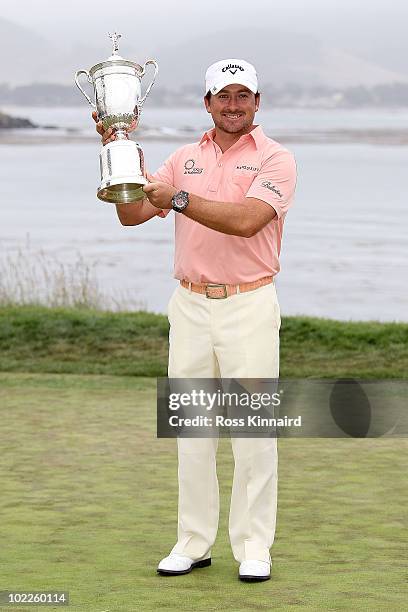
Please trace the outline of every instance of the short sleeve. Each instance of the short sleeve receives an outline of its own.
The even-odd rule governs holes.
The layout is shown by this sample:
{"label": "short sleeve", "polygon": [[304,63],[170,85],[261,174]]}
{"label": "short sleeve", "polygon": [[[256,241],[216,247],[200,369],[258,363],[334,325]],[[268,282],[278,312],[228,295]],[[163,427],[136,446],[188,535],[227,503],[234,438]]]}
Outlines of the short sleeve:
{"label": "short sleeve", "polygon": [[278,220],[285,214],[292,203],[296,185],[297,174],[295,158],[288,150],[282,149],[271,156],[264,161],[259,172],[252,183],[246,195],[247,198],[251,197],[259,199],[271,205],[276,211]]}
{"label": "short sleeve", "polygon": [[[152,174],[153,178],[157,181],[166,183],[170,185],[174,185],[174,175],[173,156],[174,155],[170,156],[156,172]],[[158,209],[157,216],[165,218],[172,209]]]}

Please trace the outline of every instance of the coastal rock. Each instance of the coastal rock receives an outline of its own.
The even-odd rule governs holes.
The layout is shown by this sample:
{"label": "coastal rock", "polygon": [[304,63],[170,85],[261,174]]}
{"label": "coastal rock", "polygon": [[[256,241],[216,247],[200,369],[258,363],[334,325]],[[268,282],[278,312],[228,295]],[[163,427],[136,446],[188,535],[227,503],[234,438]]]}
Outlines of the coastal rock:
{"label": "coastal rock", "polygon": [[38,127],[28,119],[24,118],[10,116],[0,111],[0,129],[33,128]]}

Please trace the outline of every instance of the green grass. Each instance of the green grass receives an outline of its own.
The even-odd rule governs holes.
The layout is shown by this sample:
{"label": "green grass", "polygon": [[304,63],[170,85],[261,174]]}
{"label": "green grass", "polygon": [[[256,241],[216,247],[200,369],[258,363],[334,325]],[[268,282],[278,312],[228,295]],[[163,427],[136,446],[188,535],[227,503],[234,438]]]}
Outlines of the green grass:
{"label": "green grass", "polygon": [[[165,376],[167,372],[168,340],[168,322],[165,316],[146,312],[116,313],[89,310],[20,306],[0,308],[0,371],[17,372],[125,375],[134,376]],[[365,322],[351,323],[304,317],[288,317],[283,319],[281,333],[281,377],[305,377],[404,378],[408,369],[408,324]]]}
{"label": "green grass", "polygon": [[[239,612],[254,610],[347,610],[394,611],[407,609],[407,556],[406,527],[408,491],[405,485],[408,466],[406,439],[377,440],[281,439],[279,443],[279,505],[277,535],[272,551],[274,564],[272,580],[261,584],[240,584],[227,535],[227,521],[233,464],[229,440],[221,438],[218,455],[221,507],[219,535],[213,550],[213,565],[182,577],[161,577],[156,574],[156,563],[169,552],[176,539],[177,496],[176,440],[155,438],[155,379],[113,376],[52,375],[0,373],[0,490],[0,589],[67,589],[70,593],[72,612],[121,612],[169,610],[228,610]],[[85,314],[77,326],[102,331],[104,321],[113,327],[112,318]],[[28,342],[47,343],[37,336],[40,326],[62,330],[56,314],[33,326]],[[376,325],[367,327],[362,339],[374,337],[380,342],[381,333]],[[128,315],[118,318],[123,332],[136,317]],[[305,339],[310,343],[310,322],[305,322]],[[321,346],[330,340],[313,336],[313,341]],[[69,339],[71,323],[65,323],[64,337]],[[9,325],[18,329],[16,319]]]}
{"label": "green grass", "polygon": [[145,312],[125,313],[117,313],[89,310],[21,306],[0,309],[0,371],[21,371],[32,372],[105,374],[141,376],[155,376],[166,375],[168,348],[168,323],[166,317]]}

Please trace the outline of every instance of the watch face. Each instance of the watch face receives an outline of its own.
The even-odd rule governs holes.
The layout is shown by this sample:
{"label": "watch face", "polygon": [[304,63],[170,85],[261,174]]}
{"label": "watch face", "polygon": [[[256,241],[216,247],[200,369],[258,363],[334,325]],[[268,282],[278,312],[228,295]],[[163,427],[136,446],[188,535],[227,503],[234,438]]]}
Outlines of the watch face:
{"label": "watch face", "polygon": [[184,191],[180,191],[174,195],[172,199],[173,207],[176,210],[184,210],[188,204],[189,202],[188,193]]}

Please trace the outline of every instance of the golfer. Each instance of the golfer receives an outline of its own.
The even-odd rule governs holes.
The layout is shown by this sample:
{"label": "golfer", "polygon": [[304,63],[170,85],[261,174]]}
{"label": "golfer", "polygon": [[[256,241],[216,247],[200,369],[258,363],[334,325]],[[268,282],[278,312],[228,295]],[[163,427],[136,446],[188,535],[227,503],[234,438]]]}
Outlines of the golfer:
{"label": "golfer", "polygon": [[[293,199],[296,180],[296,167],[293,155],[278,143],[265,135],[261,126],[253,124],[261,99],[255,67],[241,59],[225,59],[212,64],[206,72],[204,105],[215,125],[199,141],[177,149],[154,175],[148,175],[150,182],[144,187],[145,199],[133,204],[115,205],[122,225],[138,225],[156,216],[165,217],[171,210],[175,210],[175,256],[174,275],[179,282],[170,299],[168,313],[170,326],[168,376],[175,378],[277,378],[279,374],[279,345],[280,311],[274,281],[278,273],[284,220]],[[233,554],[239,565],[238,578],[245,581],[265,581],[272,575],[270,549],[274,540],[277,503],[277,438],[231,438],[235,464],[229,518],[229,533]],[[211,565],[211,550],[217,534],[219,511],[219,493],[216,468],[217,438],[179,438],[177,439],[179,488],[177,541],[168,555],[160,561],[157,570],[161,575],[183,575],[194,569]],[[96,126],[105,144],[114,138],[110,129],[104,132],[100,121]]]}

